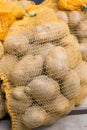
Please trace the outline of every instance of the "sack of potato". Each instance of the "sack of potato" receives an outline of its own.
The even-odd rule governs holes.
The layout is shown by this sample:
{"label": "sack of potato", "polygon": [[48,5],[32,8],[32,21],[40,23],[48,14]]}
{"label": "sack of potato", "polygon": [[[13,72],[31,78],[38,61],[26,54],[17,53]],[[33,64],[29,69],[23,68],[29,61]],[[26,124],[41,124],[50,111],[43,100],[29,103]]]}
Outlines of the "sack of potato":
{"label": "sack of potato", "polygon": [[87,26],[86,28],[87,22],[87,12],[85,11],[70,11],[72,12],[66,11],[62,11],[58,10],[56,13],[57,18],[62,20],[68,24],[70,29],[71,34],[75,35],[75,36],[78,40],[80,44],[80,50],[82,55],[82,59],[85,61],[87,61],[87,50],[86,52],[87,48]]}
{"label": "sack of potato", "polygon": [[[82,59],[80,48],[78,41],[70,32],[67,24],[61,20],[57,18],[55,12],[51,9],[45,6],[43,8],[39,8],[29,13],[22,19],[14,22],[9,28],[7,35],[2,43],[0,43],[1,48],[0,59],[0,77],[3,82],[2,92],[4,92],[6,96],[6,111],[10,114],[12,121],[12,130],[29,130],[37,127],[42,126],[50,125],[57,121],[60,117],[69,113],[74,107],[82,102],[87,95],[87,87],[86,89],[87,81],[87,65]],[[84,88],[84,91],[81,90]]]}

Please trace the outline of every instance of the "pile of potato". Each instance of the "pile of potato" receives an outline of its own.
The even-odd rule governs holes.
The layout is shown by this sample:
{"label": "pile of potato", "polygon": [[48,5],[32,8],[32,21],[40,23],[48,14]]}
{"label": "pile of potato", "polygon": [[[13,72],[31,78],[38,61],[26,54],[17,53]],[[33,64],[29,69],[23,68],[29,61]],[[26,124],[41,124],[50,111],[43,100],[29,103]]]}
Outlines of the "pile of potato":
{"label": "pile of potato", "polygon": [[[65,22],[57,19],[56,15],[52,10],[47,8],[46,11],[52,15],[48,17],[50,15],[45,13],[45,17],[44,14],[45,9],[41,9],[38,11],[38,15],[34,16],[34,22],[32,17],[24,17],[23,19],[16,22],[10,27],[7,35],[3,42],[0,42],[0,71],[6,74],[10,84],[9,88],[2,88],[2,90],[5,89],[6,95],[7,110],[10,115],[12,119],[12,128],[15,130],[27,130],[41,126],[51,125],[56,121],[62,116],[68,114],[74,107],[82,102],[87,95],[87,87],[86,89],[87,81],[87,65],[82,59],[82,58],[78,41],[74,35],[70,34],[68,26]],[[31,19],[32,23],[33,27],[31,27]],[[41,20],[40,17],[40,12],[41,13]],[[35,19],[38,18],[39,20]],[[43,12],[43,18],[42,16]]]}
{"label": "pile of potato", "polygon": [[60,19],[64,21],[69,25],[71,33],[76,36],[80,44],[80,49],[82,56],[83,60],[87,62],[87,26],[86,28],[87,22],[87,12],[85,11],[70,11],[72,12],[64,11],[59,11],[59,9],[56,13],[58,19]]}

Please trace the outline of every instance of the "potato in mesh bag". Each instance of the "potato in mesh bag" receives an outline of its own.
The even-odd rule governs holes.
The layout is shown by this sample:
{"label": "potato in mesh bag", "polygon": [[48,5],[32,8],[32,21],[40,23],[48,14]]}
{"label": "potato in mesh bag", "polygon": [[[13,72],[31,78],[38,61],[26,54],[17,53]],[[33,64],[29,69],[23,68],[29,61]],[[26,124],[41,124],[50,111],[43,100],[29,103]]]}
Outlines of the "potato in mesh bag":
{"label": "potato in mesh bag", "polygon": [[65,47],[67,54],[69,62],[69,66],[72,70],[74,68],[82,62],[82,56],[81,55],[79,43],[78,43],[76,39],[76,42],[73,42],[72,40],[71,44]]}
{"label": "potato in mesh bag", "polygon": [[69,17],[69,25],[71,28],[75,28],[81,21],[82,19],[81,15],[79,11],[71,11],[71,13],[70,11],[68,15]]}
{"label": "potato in mesh bag", "polygon": [[13,34],[11,34],[6,36],[4,43],[5,50],[9,53],[11,54],[20,55],[25,55],[23,54],[27,53],[28,49],[28,41],[29,43],[27,36],[23,34],[25,33],[20,32],[22,33],[17,33],[17,32]]}
{"label": "potato in mesh bag", "polygon": [[86,38],[87,36],[87,25],[86,27],[87,23],[87,19],[82,21],[81,21],[78,27],[77,33],[80,38]]}
{"label": "potato in mesh bag", "polygon": [[34,106],[27,108],[24,114],[23,116],[22,114],[22,123],[28,128],[35,128],[40,126],[43,125],[46,118],[46,111],[42,108],[39,106]]}
{"label": "potato in mesh bag", "polygon": [[76,37],[74,35],[71,34],[67,35],[68,36],[61,38],[63,39],[60,39],[58,43],[55,44],[58,45],[59,45],[63,47],[68,47],[66,46],[71,45],[77,43],[78,43],[78,41]]}
{"label": "potato in mesh bag", "polygon": [[29,94],[28,96],[25,91],[25,87],[23,86],[18,86],[14,88],[12,88],[10,98],[10,106],[14,113],[19,113],[17,114],[22,113],[24,113],[27,107],[31,106],[33,102]]}
{"label": "potato in mesh bag", "polygon": [[39,42],[43,43],[44,42],[48,42],[60,39],[68,35],[69,34],[69,30],[67,24],[62,21],[58,21],[60,22],[46,23],[45,23],[41,25],[36,27],[36,34],[35,34],[37,39],[35,40],[39,40]]}
{"label": "potato in mesh bag", "polygon": [[39,76],[32,80],[28,85],[31,90],[31,94],[32,96],[37,102],[41,104],[45,104],[50,101],[55,99],[60,92],[60,89],[58,83],[54,80],[44,75],[40,76]]}
{"label": "potato in mesh bag", "polygon": [[59,9],[56,14],[57,18],[62,20],[67,23],[69,22],[69,19],[67,13],[63,11],[59,11]]}
{"label": "potato in mesh bag", "polygon": [[14,67],[18,61],[16,57],[17,56],[8,55],[10,54],[5,54],[0,60],[0,72],[3,72],[9,77],[7,78],[11,78],[11,74],[14,68]]}
{"label": "potato in mesh bag", "polygon": [[69,69],[68,58],[66,50],[62,47],[60,46],[55,46],[57,47],[52,47],[54,48],[50,50],[46,58],[45,63],[45,67],[46,71],[49,76],[54,78],[57,79],[63,78],[65,76]]}
{"label": "potato in mesh bag", "polygon": [[71,100],[75,99],[78,95],[80,90],[80,81],[79,77],[75,71],[71,70],[72,71],[69,71],[66,75],[63,80],[63,84],[61,86],[61,92],[67,99]]}
{"label": "potato in mesh bag", "polygon": [[39,55],[39,54],[42,55],[43,58],[45,59],[45,58],[49,52],[54,46],[52,43],[47,43],[43,44],[37,44],[39,45],[35,44],[29,44],[28,53],[28,54]]}
{"label": "potato in mesh bag", "polygon": [[81,45],[80,43],[80,48],[82,56],[82,59],[85,61],[87,61],[87,43],[82,43]]}
{"label": "potato in mesh bag", "polygon": [[44,122],[43,126],[49,126],[55,123],[55,122],[63,115],[55,112],[56,113],[52,112],[54,113],[51,112],[47,112],[47,117]]}
{"label": "potato in mesh bag", "polygon": [[[10,76],[9,81],[13,84],[14,88],[10,86],[6,87],[5,88],[7,104],[8,111],[12,119],[12,130],[27,130],[35,128],[42,125],[50,125],[54,123],[60,117],[69,113],[79,101],[78,99],[83,99],[79,97],[81,90],[82,82],[84,86],[87,81],[86,77],[86,73],[87,72],[83,72],[83,66],[85,66],[84,71],[86,68],[86,64],[81,66],[82,59],[78,42],[76,38],[70,34],[67,24],[57,19],[56,15],[53,10],[46,7],[38,8],[33,11],[36,11],[34,16],[32,17],[32,10],[28,15],[28,17],[25,17],[21,20],[15,22],[9,29],[7,37],[13,37],[13,40],[11,40],[10,44],[7,45],[6,38],[4,44],[5,46],[5,53],[9,53],[10,53],[11,57],[14,57],[12,52],[17,55],[17,62],[15,62],[12,70],[8,71]],[[19,43],[21,47],[17,46],[14,50],[15,40]],[[14,37],[15,34],[17,38],[17,34],[20,35],[19,39]],[[79,71],[82,76],[84,74],[83,78],[79,76]],[[26,44],[26,37],[27,37],[27,47]],[[22,50],[24,49],[29,49],[26,51]],[[18,58],[19,54],[21,58]],[[71,69],[75,69],[72,72]],[[2,60],[4,56],[0,59]],[[79,70],[80,66],[82,68]],[[10,55],[6,54],[4,55]],[[84,95],[84,93],[81,94]],[[17,31],[18,28],[18,33]]]}
{"label": "potato in mesh bag", "polygon": [[82,99],[83,100],[86,98],[87,94],[87,70],[86,72],[87,68],[87,63],[86,62],[82,62],[82,63],[78,65],[75,69],[75,70],[77,73],[80,79],[80,82],[81,86],[80,90],[77,100],[76,104],[77,103],[78,104],[82,103]]}
{"label": "potato in mesh bag", "polygon": [[0,41],[0,60],[4,54],[4,47],[2,43]]}
{"label": "potato in mesh bag", "polygon": [[14,85],[18,86],[22,85],[20,86],[27,85],[29,81],[30,81],[35,77],[41,74],[43,67],[43,59],[41,55],[27,55],[25,56],[16,64],[12,73],[12,78]]}
{"label": "potato in mesh bag", "polygon": [[55,100],[54,98],[54,100],[47,103],[48,104],[43,105],[43,107],[46,111],[51,112],[57,113],[61,114],[62,113],[66,110],[69,105],[69,100],[66,98],[61,94],[59,94]]}

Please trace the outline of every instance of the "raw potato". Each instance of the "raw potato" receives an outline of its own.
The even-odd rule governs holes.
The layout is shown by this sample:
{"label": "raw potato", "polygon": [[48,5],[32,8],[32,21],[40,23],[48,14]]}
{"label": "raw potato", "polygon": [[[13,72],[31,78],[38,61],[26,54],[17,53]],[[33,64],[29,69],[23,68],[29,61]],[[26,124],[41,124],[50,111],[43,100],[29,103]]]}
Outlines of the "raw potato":
{"label": "raw potato", "polygon": [[61,85],[61,92],[67,99],[72,100],[76,98],[79,93],[80,89],[80,81],[79,77],[75,71],[71,70],[72,71],[68,72],[64,78],[63,83],[63,85]]}
{"label": "raw potato", "polygon": [[57,95],[57,98],[54,100],[50,102],[43,106],[43,108],[49,112],[56,112],[62,114],[60,113],[64,113],[64,111],[68,108],[69,104],[69,100],[62,95],[61,93],[58,97]]}
{"label": "raw potato", "polygon": [[25,92],[25,87],[23,86],[19,86],[14,88],[13,88],[11,93],[14,99],[20,100],[24,100],[27,99],[27,96]]}
{"label": "raw potato", "polygon": [[63,47],[58,46],[56,47],[55,47],[49,51],[48,55],[47,55],[45,63],[45,67],[48,75],[51,77],[56,78],[56,79],[63,78],[68,71],[68,59],[66,51]]}
{"label": "raw potato", "polygon": [[31,1],[23,0],[18,2],[19,4],[20,5],[25,9],[30,5],[33,3]]}
{"label": "raw potato", "polygon": [[35,77],[41,74],[43,66],[43,60],[42,56],[38,55],[33,56],[35,55],[27,55],[23,57],[23,59],[18,62],[14,69],[13,74],[12,72],[13,83],[17,86],[23,86],[27,85],[29,81],[30,81]]}
{"label": "raw potato", "polygon": [[69,62],[69,68],[73,69],[77,66],[82,62],[82,58],[80,50],[80,46],[78,42],[77,41],[75,42],[73,44],[73,42],[69,45],[65,47],[67,54]]}
{"label": "raw potato", "polygon": [[60,92],[60,89],[58,83],[54,80],[44,75],[42,76],[36,77],[35,79],[30,82],[28,86],[30,87],[31,91],[31,93],[33,97],[34,98],[39,102],[42,104],[44,103],[44,104],[51,100],[54,100]]}
{"label": "raw potato", "polygon": [[82,21],[81,21],[78,27],[78,36],[82,38],[86,38],[87,36],[87,25],[86,27],[87,23],[87,19]]}
{"label": "raw potato", "polygon": [[4,48],[1,42],[0,43],[0,60],[4,54]]}
{"label": "raw potato", "polygon": [[81,64],[80,64],[74,69],[77,73],[80,79],[81,85],[82,88],[84,85],[87,86],[87,63],[85,62],[81,62]]}
{"label": "raw potato", "polygon": [[69,20],[67,14],[63,11],[58,11],[56,14],[56,15],[59,21],[59,19],[60,19],[67,23],[69,22]]}
{"label": "raw potato", "polygon": [[8,54],[5,54],[0,61],[0,71],[6,73],[4,74],[8,74],[7,75],[11,80],[11,74],[13,70],[15,65],[16,65],[18,60],[17,59],[16,57]]}
{"label": "raw potato", "polygon": [[28,54],[32,54],[39,55],[39,54],[43,56],[43,58],[45,58],[49,52],[54,46],[52,43],[46,43],[41,45],[39,44],[30,44],[29,47]]}
{"label": "raw potato", "polygon": [[71,100],[69,103],[69,106],[67,108],[64,112],[63,115],[68,115],[75,107],[76,103],[76,99],[73,99],[75,100]]}
{"label": "raw potato", "polygon": [[32,101],[33,102],[30,96],[29,96],[24,99],[23,98],[20,100],[16,99],[18,100],[14,99],[12,96],[8,98],[11,98],[9,99],[10,103],[11,104],[9,104],[11,108],[13,111],[14,112],[18,114],[20,113],[24,113],[26,109],[27,108],[32,105]]}
{"label": "raw potato", "polygon": [[45,111],[45,110],[38,106],[31,106],[33,107],[29,107],[28,110],[27,108],[23,116],[22,117],[22,123],[28,128],[35,128],[40,126],[43,125],[46,118],[46,114],[47,115]]}
{"label": "raw potato", "polygon": [[86,61],[87,61],[87,43],[82,43],[81,45],[80,43],[80,48],[82,56],[82,59]]}
{"label": "raw potato", "polygon": [[76,104],[77,105],[81,104],[87,96],[87,70],[86,72],[87,68],[87,63],[86,62],[82,62],[84,63],[80,64],[76,70],[77,71],[81,81],[81,87],[80,92],[77,99]]}
{"label": "raw potato", "polygon": [[67,46],[66,47],[69,45],[73,45],[72,44],[78,43],[78,42],[77,38],[73,35],[70,34],[60,40],[58,43],[58,45],[62,46],[63,47]]}
{"label": "raw potato", "polygon": [[87,44],[87,38],[81,38],[80,41],[81,44],[85,44],[83,43]]}
{"label": "raw potato", "polygon": [[61,116],[61,114],[57,113],[49,113],[48,111],[47,116],[47,117],[44,122],[44,126],[48,126],[54,124]]}
{"label": "raw potato", "polygon": [[78,105],[82,104],[85,99],[87,96],[87,85],[83,85],[80,89],[80,91],[76,101],[76,105]]}
{"label": "raw potato", "polygon": [[45,43],[50,42],[51,42],[58,39],[63,38],[63,37],[68,35],[69,33],[69,29],[67,25],[64,21],[60,20],[59,22],[51,23],[47,23],[40,25],[36,27],[36,34],[35,35],[37,39],[35,40],[37,40],[41,43],[47,42]]}
{"label": "raw potato", "polygon": [[81,20],[81,16],[79,12],[77,11],[73,11],[69,13],[69,24],[71,27],[75,27],[79,24]]}
{"label": "raw potato", "polygon": [[26,35],[22,33],[17,33],[17,32],[13,34],[10,34],[9,36],[9,33],[5,39],[4,44],[4,46],[7,52],[11,54],[21,55],[25,55],[23,54],[27,53],[28,49],[28,43],[29,43],[28,39]]}

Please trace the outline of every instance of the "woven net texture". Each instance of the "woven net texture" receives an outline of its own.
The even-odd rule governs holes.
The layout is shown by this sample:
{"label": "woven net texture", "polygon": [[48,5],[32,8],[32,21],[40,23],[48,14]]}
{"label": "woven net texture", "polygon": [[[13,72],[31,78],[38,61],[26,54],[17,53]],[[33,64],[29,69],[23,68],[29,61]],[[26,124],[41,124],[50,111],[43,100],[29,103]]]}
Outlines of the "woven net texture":
{"label": "woven net texture", "polygon": [[[22,9],[27,10],[27,13],[23,14],[19,18],[19,14],[15,16],[14,22],[9,25],[7,31],[5,38],[0,42],[0,79],[1,83],[0,104],[0,112],[3,111],[3,117],[7,111],[11,117],[12,125],[12,130],[30,130],[37,127],[50,125],[54,123],[62,116],[66,115],[76,106],[82,103],[87,95],[87,76],[86,49],[87,45],[86,44],[87,40],[86,38],[87,34],[86,29],[87,31],[86,24],[87,20],[86,19],[86,12],[78,11],[71,11],[73,12],[65,11],[53,10],[54,6],[49,8],[48,4],[44,3],[38,7],[32,3],[27,3],[31,5],[25,9],[24,3],[20,3]],[[75,12],[77,17],[73,16]],[[81,16],[78,19],[78,13]],[[5,97],[1,94],[4,93]]]}

